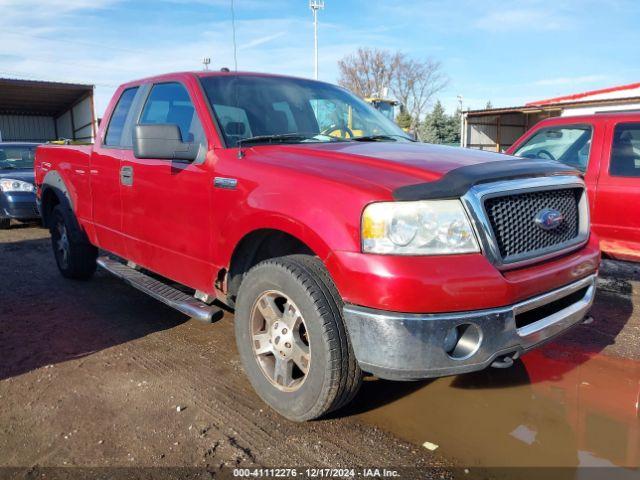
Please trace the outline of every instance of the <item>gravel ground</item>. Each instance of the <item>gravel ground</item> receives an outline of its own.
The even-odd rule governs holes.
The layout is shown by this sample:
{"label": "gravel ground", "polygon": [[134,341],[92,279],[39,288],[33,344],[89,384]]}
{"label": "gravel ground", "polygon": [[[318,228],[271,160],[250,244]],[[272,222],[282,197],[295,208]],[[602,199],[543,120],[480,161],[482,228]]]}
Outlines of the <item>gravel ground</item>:
{"label": "gravel ground", "polygon": [[449,464],[445,459],[421,447],[403,441],[372,425],[359,422],[348,415],[298,425],[283,419],[266,407],[252,390],[241,369],[233,335],[232,314],[209,326],[189,319],[101,271],[89,282],[68,281],[59,276],[51,253],[47,230],[20,226],[0,233],[0,459],[0,466],[23,467],[109,467],[172,466],[204,467],[210,472],[217,472],[224,467],[285,466],[340,467],[416,467],[439,479],[440,471],[431,469]]}
{"label": "gravel ground", "polygon": [[[89,283],[64,280],[55,267],[46,230],[20,226],[0,233],[0,478],[23,478],[62,477],[74,469],[46,470],[50,467],[108,467],[109,479],[119,472],[124,479],[133,475],[123,467],[198,467],[194,470],[179,470],[180,477],[218,477],[234,467],[412,467],[403,478],[439,478],[452,475],[453,460],[395,436],[380,426],[390,423],[377,417],[375,412],[413,390],[392,382],[369,382],[351,407],[328,419],[297,425],[278,416],[261,402],[242,373],[234,341],[231,314],[209,326],[189,319],[101,271]],[[640,269],[633,264],[605,262],[594,317],[608,319],[576,329],[561,340],[566,345],[598,342],[605,354],[640,361],[640,323],[633,305],[640,301]],[[1,467],[20,467],[14,472]]]}

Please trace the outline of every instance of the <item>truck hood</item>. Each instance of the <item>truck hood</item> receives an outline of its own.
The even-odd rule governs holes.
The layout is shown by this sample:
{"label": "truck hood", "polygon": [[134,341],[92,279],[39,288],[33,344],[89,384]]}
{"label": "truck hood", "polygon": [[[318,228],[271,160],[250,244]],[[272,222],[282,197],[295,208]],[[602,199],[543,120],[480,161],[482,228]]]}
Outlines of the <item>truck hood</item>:
{"label": "truck hood", "polygon": [[[471,170],[473,175],[486,170],[497,178],[505,178],[505,172],[514,170],[514,167],[524,166],[522,174],[528,176],[546,175],[556,170],[560,173],[577,173],[572,169],[568,168],[557,162],[533,162],[502,154],[462,148],[420,143],[372,142],[365,143],[355,142],[338,142],[334,143],[262,146],[253,148],[255,154],[259,152],[262,160],[283,167],[303,171],[338,181],[351,183],[364,188],[374,188],[383,190],[388,194],[392,194],[403,187],[430,184],[435,184],[449,174],[458,177],[457,173]],[[457,178],[458,187],[463,183]]]}

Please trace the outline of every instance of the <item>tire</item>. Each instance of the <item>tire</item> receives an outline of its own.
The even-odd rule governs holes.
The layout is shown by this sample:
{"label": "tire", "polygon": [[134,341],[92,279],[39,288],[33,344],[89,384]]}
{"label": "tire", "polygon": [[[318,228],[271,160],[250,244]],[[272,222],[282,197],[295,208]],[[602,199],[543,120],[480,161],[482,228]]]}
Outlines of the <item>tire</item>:
{"label": "tire", "polygon": [[72,279],[85,280],[90,278],[96,272],[98,251],[96,247],[89,243],[84,233],[80,228],[70,210],[58,205],[52,210],[50,221],[50,230],[53,250],[58,268],[64,277]]}
{"label": "tire", "polygon": [[11,221],[10,218],[0,218],[0,230],[5,230],[10,228]]}
{"label": "tire", "polygon": [[[351,401],[361,386],[362,374],[355,357],[342,318],[342,301],[335,286],[321,261],[308,255],[292,255],[262,262],[250,270],[243,280],[238,293],[235,317],[236,342],[246,374],[259,396],[276,411],[288,419],[300,422],[314,419],[338,409]],[[276,368],[279,362],[287,363],[287,368]],[[275,318],[271,323],[268,318]]]}

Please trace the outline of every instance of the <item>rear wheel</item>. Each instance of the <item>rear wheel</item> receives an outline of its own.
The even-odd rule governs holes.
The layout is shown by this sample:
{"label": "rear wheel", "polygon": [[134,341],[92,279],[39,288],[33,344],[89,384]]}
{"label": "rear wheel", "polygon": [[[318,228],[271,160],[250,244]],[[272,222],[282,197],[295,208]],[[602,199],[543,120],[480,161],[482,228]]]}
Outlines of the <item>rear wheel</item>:
{"label": "rear wheel", "polygon": [[0,229],[5,230],[3,229],[8,229],[10,228],[11,220],[8,218],[1,218],[0,221]]}
{"label": "rear wheel", "polygon": [[98,253],[97,248],[90,244],[69,211],[58,205],[53,210],[51,214],[50,232],[54,254],[58,268],[64,277],[75,279],[89,279],[98,267],[96,261]]}
{"label": "rear wheel", "polygon": [[304,421],[319,417],[348,403],[355,395],[360,387],[362,375],[355,358],[342,319],[342,302],[334,285],[320,260],[306,255],[293,255],[262,262],[247,273],[242,283],[238,296],[235,325],[238,348],[246,372],[252,385],[263,400],[282,415],[294,421]]}

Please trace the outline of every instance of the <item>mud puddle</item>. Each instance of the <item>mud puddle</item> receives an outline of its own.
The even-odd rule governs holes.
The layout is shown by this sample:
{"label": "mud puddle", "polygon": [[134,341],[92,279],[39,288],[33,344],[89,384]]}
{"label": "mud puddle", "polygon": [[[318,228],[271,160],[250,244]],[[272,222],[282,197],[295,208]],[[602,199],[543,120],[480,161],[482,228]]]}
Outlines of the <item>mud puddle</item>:
{"label": "mud puddle", "polygon": [[595,466],[638,467],[640,463],[640,361],[588,353],[579,348],[553,345],[531,352],[511,368],[503,370],[492,369],[472,374],[404,385],[396,400],[390,402],[385,392],[388,388],[397,388],[397,384],[376,380],[366,382],[361,397],[371,404],[380,401],[381,405],[358,415],[362,420],[382,427],[405,439],[421,445],[427,442],[438,446],[438,452],[471,467],[520,467],[525,466],[570,467]]}

